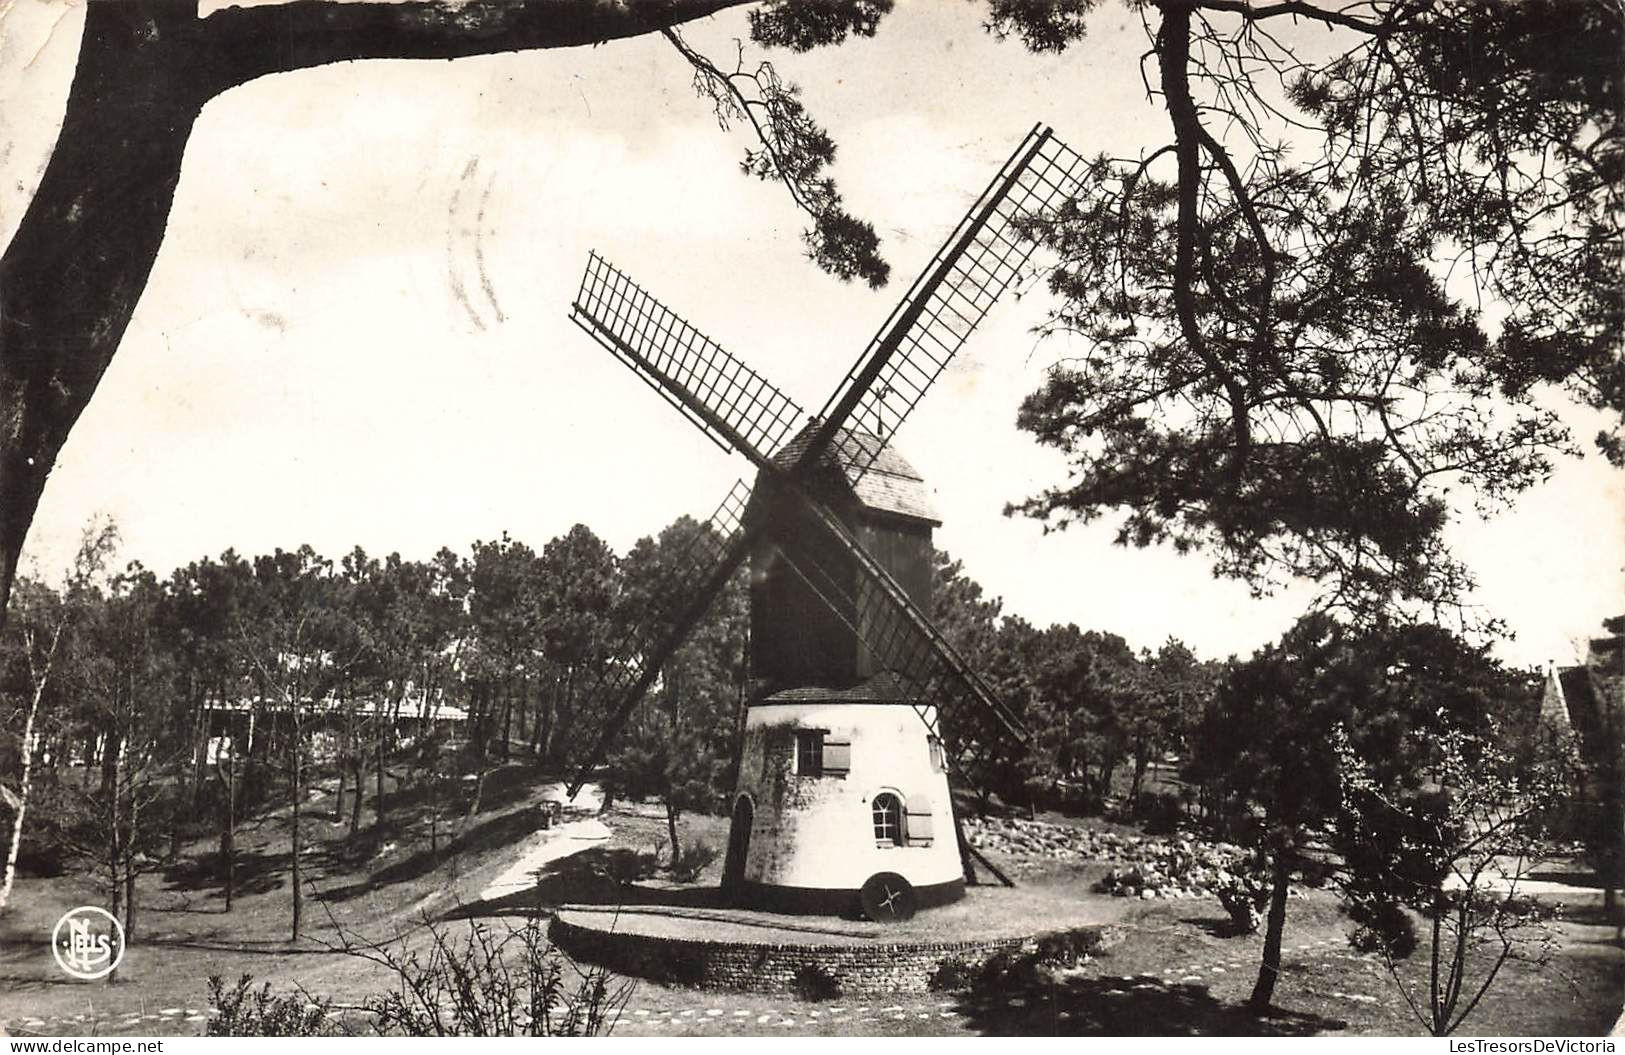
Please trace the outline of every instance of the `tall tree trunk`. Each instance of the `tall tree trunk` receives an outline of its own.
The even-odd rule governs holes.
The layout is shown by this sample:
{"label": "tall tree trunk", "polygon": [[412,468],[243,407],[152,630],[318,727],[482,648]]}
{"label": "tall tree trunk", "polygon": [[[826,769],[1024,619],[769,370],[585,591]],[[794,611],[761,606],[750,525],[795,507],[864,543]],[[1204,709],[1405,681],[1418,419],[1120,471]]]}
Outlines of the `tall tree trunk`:
{"label": "tall tree trunk", "polygon": [[485,756],[485,717],[490,694],[488,685],[482,682],[474,687],[470,698],[471,706],[467,722],[467,727],[470,747],[475,758],[482,762]]}
{"label": "tall tree trunk", "polygon": [[1268,909],[1265,938],[1259,975],[1248,1001],[1249,1010],[1261,1014],[1269,1011],[1280,971],[1282,944],[1290,880],[1290,858],[1286,850],[1278,850],[1274,857],[1271,897]]}
{"label": "tall tree trunk", "polygon": [[668,793],[666,804],[666,816],[668,824],[668,831],[671,844],[671,866],[673,870],[677,868],[681,860],[677,822],[679,812],[677,806],[673,803]]}
{"label": "tall tree trunk", "polygon": [[430,797],[430,840],[431,860],[437,867],[439,863],[439,851],[438,826],[440,810],[439,805],[439,774],[437,769],[431,769],[428,776]]}
{"label": "tall tree trunk", "polygon": [[363,791],[364,761],[359,752],[352,763],[352,774],[355,793],[352,797],[349,825],[349,834],[352,839],[358,834],[360,826],[364,795]]}
{"label": "tall tree trunk", "polygon": [[559,695],[562,689],[563,675],[555,669],[550,691],[544,691],[540,703],[540,728],[538,734],[540,758],[549,763],[555,760],[554,743],[554,731],[558,713]]}
{"label": "tall tree trunk", "polygon": [[123,754],[123,738],[110,728],[105,733],[103,742],[101,764],[101,782],[99,792],[102,796],[117,795],[119,770]]}
{"label": "tall tree trunk", "polygon": [[[192,762],[189,776],[191,812],[193,817],[201,815],[203,806],[203,797],[207,779],[207,761],[210,727],[206,693],[194,687],[194,680],[189,671],[187,675],[187,696],[193,700],[192,719]],[[182,824],[176,822],[171,825],[171,840],[168,858],[172,862],[180,857]]]}
{"label": "tall tree trunk", "polygon": [[107,864],[109,871],[111,906],[111,914],[117,918],[122,914],[122,890],[120,864],[124,857],[121,841],[122,827],[120,784],[118,772],[122,758],[122,752],[112,751],[108,754],[113,760],[114,771],[111,792],[107,798],[108,820]]}
{"label": "tall tree trunk", "polygon": [[504,694],[503,717],[502,749],[501,756],[504,763],[510,761],[511,755],[512,722],[513,712],[513,697],[510,683],[508,690]]}
{"label": "tall tree trunk", "polygon": [[477,763],[477,769],[473,796],[467,809],[464,820],[465,826],[479,811],[482,804],[483,793],[487,772],[487,767],[482,757]]}
{"label": "tall tree trunk", "polygon": [[1131,807],[1138,805],[1149,761],[1149,751],[1137,748],[1134,753],[1132,774],[1128,800]]}
{"label": "tall tree trunk", "polygon": [[[384,741],[384,730],[381,724],[377,730],[375,742],[375,776],[376,786],[375,809],[375,830],[381,833],[384,827],[386,816],[385,788],[386,756]],[[379,715],[379,722],[383,722],[383,716]]]}
{"label": "tall tree trunk", "polygon": [[3,877],[0,881],[0,914],[5,911],[14,882],[32,783],[32,774],[36,745],[35,725],[45,685],[42,679],[35,685],[24,726],[21,744],[21,769],[13,812],[10,839],[7,850]]}
{"label": "tall tree trunk", "polygon": [[293,705],[294,717],[294,730],[292,740],[292,766],[291,859],[292,902],[291,915],[291,934],[293,942],[301,938],[302,912],[302,834],[301,828],[303,791],[302,742],[299,717],[299,705],[296,700]]}
{"label": "tall tree trunk", "polygon": [[[120,810],[118,789],[116,784],[114,794],[109,804],[110,813],[108,859],[110,874],[111,900],[110,914],[116,919],[122,917],[122,903],[125,892],[119,865],[125,858],[121,837]],[[118,972],[116,968],[109,975],[109,983],[116,983],[118,979]]]}
{"label": "tall tree trunk", "polygon": [[235,845],[236,787],[235,756],[235,737],[228,739],[229,750],[225,783],[225,808],[221,838],[221,854],[224,866],[224,897],[225,911],[230,912],[233,906],[235,887]]}
{"label": "tall tree trunk", "polygon": [[521,742],[530,744],[530,753],[534,755],[535,742],[534,729],[530,729],[527,737],[527,728],[529,721],[528,671],[522,671],[521,676],[517,724],[518,728],[518,738]]}
{"label": "tall tree trunk", "polygon": [[[674,774],[671,762],[668,758],[664,795],[669,834],[672,850],[671,866],[674,872],[678,868],[681,858],[677,826],[678,806],[675,799]],[[682,698],[680,684],[674,681],[669,684],[669,698],[671,702],[667,735],[672,746],[678,744],[681,725]]]}
{"label": "tall tree trunk", "polygon": [[124,880],[125,896],[124,919],[124,939],[126,946],[134,942],[136,935],[136,884],[137,872],[135,859],[137,852],[137,837],[139,821],[139,802],[132,789],[128,815],[128,833],[124,841]]}
{"label": "tall tree trunk", "polygon": [[[1621,784],[1623,765],[1616,758],[1603,782],[1606,789],[1604,797],[1603,843],[1604,849],[1598,873],[1603,889],[1603,907],[1605,919],[1614,922],[1618,917],[1618,890],[1621,884],[1621,874],[1625,869],[1625,790]],[[1616,736],[1610,741],[1615,744],[1619,742]]]}
{"label": "tall tree trunk", "polygon": [[214,89],[207,86],[212,69],[195,54],[196,4],[130,0],[86,5],[83,38],[60,135],[36,191],[0,261],[0,621],[10,593],[21,549],[56,456],[89,400],[121,340],[153,266],[166,227],[187,139],[200,109]]}

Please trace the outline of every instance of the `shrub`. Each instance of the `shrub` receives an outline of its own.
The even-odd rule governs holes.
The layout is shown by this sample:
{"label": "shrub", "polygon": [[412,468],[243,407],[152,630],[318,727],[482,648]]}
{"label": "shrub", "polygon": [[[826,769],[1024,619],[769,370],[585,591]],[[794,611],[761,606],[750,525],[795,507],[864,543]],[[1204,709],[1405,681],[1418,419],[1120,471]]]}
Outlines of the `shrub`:
{"label": "shrub", "polygon": [[705,869],[717,859],[720,853],[717,847],[705,839],[695,839],[685,848],[679,850],[672,863],[672,875],[678,882],[691,883],[698,879]]}
{"label": "shrub", "polygon": [[664,851],[664,841],[657,841],[650,852],[618,847],[594,855],[597,871],[606,876],[615,884],[621,886],[629,885],[655,876],[660,870],[659,860]]}
{"label": "shrub", "polygon": [[979,969],[978,965],[960,956],[949,956],[938,963],[927,982],[928,989],[933,992],[946,993],[959,993],[968,990],[977,978]]}
{"label": "shrub", "polygon": [[1072,815],[1081,816],[1098,816],[1104,811],[1106,803],[1105,796],[1095,787],[1086,782],[1078,783],[1067,782],[1059,785],[1046,804]]}
{"label": "shrub", "polygon": [[580,967],[546,942],[542,920],[531,916],[520,926],[504,925],[501,929],[473,920],[460,941],[442,925],[425,919],[421,933],[427,933],[428,942],[411,945],[404,936],[392,944],[361,943],[342,931],[343,951],[385,967],[394,977],[394,988],[366,999],[363,1006],[373,1017],[372,1027],[378,1034],[412,1036],[597,1036],[611,1032],[632,992],[633,983],[615,980],[605,969]]}
{"label": "shrub", "polygon": [[1037,954],[1031,953],[1020,953],[1012,951],[1002,951],[994,954],[984,961],[973,986],[980,992],[996,994],[1021,991],[1032,988],[1039,983],[1039,966]]}
{"label": "shrub", "polygon": [[1399,904],[1387,899],[1362,899],[1350,902],[1349,915],[1359,925],[1349,938],[1350,945],[1358,951],[1366,953],[1381,953],[1394,960],[1406,959],[1415,951],[1419,941],[1414,922]]}
{"label": "shrub", "polygon": [[810,1002],[820,1002],[835,999],[841,994],[838,980],[825,968],[816,964],[804,964],[797,970],[793,982],[793,988],[798,999]]}
{"label": "shrub", "polygon": [[[530,917],[524,926],[501,935],[479,922],[470,923],[468,936],[460,943],[431,928],[433,943],[426,955],[410,951],[392,963],[399,981],[395,990],[367,1002],[379,1032],[418,1036],[596,1036],[612,1030],[631,991],[630,983],[612,984],[611,976],[601,968],[580,969],[545,941],[539,919]],[[517,971],[508,963],[507,945],[519,943]]]}
{"label": "shrub", "polygon": [[1221,877],[1213,890],[1230,917],[1238,934],[1249,934],[1256,932],[1263,919],[1271,892],[1271,878],[1267,869],[1259,862],[1235,862]]}
{"label": "shrub", "polygon": [[1037,963],[1046,966],[1072,967],[1087,962],[1102,944],[1102,932],[1096,927],[1080,927],[1041,936],[1038,940],[1034,956]]}
{"label": "shrub", "polygon": [[1179,794],[1175,792],[1143,792],[1133,805],[1132,817],[1141,823],[1147,832],[1155,834],[1164,834],[1172,832],[1184,821],[1185,813],[1184,805]]}
{"label": "shrub", "polygon": [[41,842],[25,837],[19,848],[17,866],[20,872],[43,878],[57,878],[67,873],[68,869],[65,849],[61,844],[53,841]]}
{"label": "shrub", "polygon": [[207,1036],[264,1037],[310,1036],[331,1035],[335,1030],[329,1018],[330,1006],[326,1001],[312,1003],[293,996],[272,997],[270,982],[257,991],[251,990],[252,974],[243,974],[231,989],[227,990],[220,975],[208,978],[210,1013],[206,1028]]}

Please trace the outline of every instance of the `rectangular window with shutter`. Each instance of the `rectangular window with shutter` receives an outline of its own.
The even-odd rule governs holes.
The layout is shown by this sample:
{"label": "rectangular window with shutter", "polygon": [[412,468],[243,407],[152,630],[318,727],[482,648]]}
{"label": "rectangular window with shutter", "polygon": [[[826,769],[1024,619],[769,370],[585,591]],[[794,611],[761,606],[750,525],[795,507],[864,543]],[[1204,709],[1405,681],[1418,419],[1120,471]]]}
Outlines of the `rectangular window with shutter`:
{"label": "rectangular window with shutter", "polygon": [[906,821],[905,826],[906,842],[907,846],[924,847],[932,845],[934,832],[933,827],[932,805],[929,797],[922,793],[909,796],[906,805]]}
{"label": "rectangular window with shutter", "polygon": [[824,772],[824,730],[797,730],[796,735],[796,774],[804,776],[821,776]]}

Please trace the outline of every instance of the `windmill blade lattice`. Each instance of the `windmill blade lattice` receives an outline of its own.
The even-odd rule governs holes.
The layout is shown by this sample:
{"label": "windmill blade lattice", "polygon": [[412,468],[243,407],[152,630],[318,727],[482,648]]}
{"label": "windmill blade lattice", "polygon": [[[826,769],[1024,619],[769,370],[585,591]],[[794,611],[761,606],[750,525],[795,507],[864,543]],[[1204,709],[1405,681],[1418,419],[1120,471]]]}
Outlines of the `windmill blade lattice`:
{"label": "windmill blade lattice", "polygon": [[1030,132],[959,223],[840,384],[820,415],[825,424],[812,453],[815,458],[843,424],[875,438],[842,452],[850,479],[861,477],[1003,293],[1016,281],[1036,246],[1016,230],[1022,220],[1050,212],[1077,194],[1087,162],[1040,124]]}
{"label": "windmill blade lattice", "polygon": [[737,450],[761,467],[805,419],[804,411],[776,387],[650,295],[595,252],[591,253],[570,318],[724,448]]}
{"label": "windmill blade lattice", "polygon": [[713,514],[678,557],[670,580],[676,588],[651,602],[608,655],[620,659],[601,668],[600,676],[583,695],[576,710],[578,724],[583,716],[609,713],[594,743],[579,754],[572,750],[564,756],[582,759],[567,792],[572,798],[599,764],[668,659],[681,645],[748,555],[756,534],[743,520],[751,489],[742,479],[735,483]]}
{"label": "windmill blade lattice", "polygon": [[848,625],[881,669],[888,670],[902,680],[912,699],[936,706],[943,729],[934,727],[918,701],[915,706],[923,721],[959,754],[994,755],[1026,740],[1028,733],[1020,719],[1003,704],[882,565],[875,560],[832,511],[804,493],[800,497],[853,558],[858,574],[855,596],[849,594],[832,575],[803,555],[799,561],[779,550],[789,567]]}
{"label": "windmill blade lattice", "polygon": [[1028,735],[1021,723],[1002,706],[928,620],[924,619],[903,594],[876,587],[876,579],[866,575],[860,582],[856,598],[846,592],[829,572],[806,553],[794,556],[775,546],[781,561],[849,627],[875,659],[877,665],[891,674],[929,733],[938,738],[961,771],[1009,759],[1020,750]]}

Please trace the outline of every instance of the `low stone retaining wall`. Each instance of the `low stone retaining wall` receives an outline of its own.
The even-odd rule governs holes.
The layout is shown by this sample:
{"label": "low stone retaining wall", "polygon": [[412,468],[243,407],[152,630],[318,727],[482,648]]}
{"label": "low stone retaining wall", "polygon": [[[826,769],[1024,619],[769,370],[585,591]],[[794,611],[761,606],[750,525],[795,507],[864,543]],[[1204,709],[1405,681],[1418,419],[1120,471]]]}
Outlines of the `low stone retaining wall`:
{"label": "low stone retaining wall", "polygon": [[549,929],[552,943],[576,960],[600,965],[616,972],[662,982],[710,989],[794,994],[801,985],[817,984],[820,976],[835,983],[844,997],[927,991],[931,977],[946,959],[981,960],[997,952],[1018,949],[1033,940],[1029,937],[941,943],[788,944],[713,942],[608,931],[576,924],[556,914]]}

